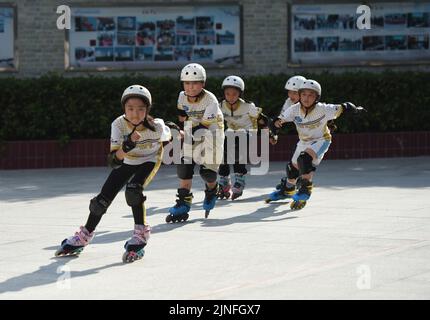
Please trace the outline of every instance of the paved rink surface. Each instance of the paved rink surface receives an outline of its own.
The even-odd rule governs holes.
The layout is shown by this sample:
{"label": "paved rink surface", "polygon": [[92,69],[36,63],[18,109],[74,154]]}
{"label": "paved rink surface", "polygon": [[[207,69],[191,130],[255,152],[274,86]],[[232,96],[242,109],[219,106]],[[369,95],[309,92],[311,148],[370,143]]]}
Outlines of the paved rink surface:
{"label": "paved rink surface", "polygon": [[154,229],[143,259],[128,265],[122,264],[123,245],[130,236],[133,223],[131,212],[121,191],[100,223],[93,241],[78,258],[54,258],[54,253],[61,241],[72,233],[87,220],[89,200],[98,193],[109,172],[108,168],[88,168],[0,171],[0,299],[314,299],[430,299],[430,157],[323,161],[316,174],[314,192],[306,207],[300,211],[291,212],[287,201],[265,204],[264,200],[284,172],[285,163],[272,162],[267,176],[249,176],[244,196],[234,202],[219,201],[207,220],[202,209],[203,184],[198,174],[194,180],[194,202],[188,223],[166,224],[164,220],[170,206],[174,204],[177,184],[175,167],[163,167],[145,192],[147,196],[148,220]]}

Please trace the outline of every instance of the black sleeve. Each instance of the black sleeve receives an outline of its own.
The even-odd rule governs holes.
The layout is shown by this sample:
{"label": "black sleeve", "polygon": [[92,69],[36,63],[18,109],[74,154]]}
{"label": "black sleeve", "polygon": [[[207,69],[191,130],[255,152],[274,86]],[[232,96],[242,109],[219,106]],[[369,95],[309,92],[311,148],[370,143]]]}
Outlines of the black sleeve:
{"label": "black sleeve", "polygon": [[184,110],[178,109],[177,110],[177,115],[179,116],[186,117],[188,116],[186,112]]}
{"label": "black sleeve", "polygon": [[116,154],[116,150],[109,153],[107,158],[108,162],[108,166],[112,168],[112,169],[116,169],[120,167],[123,163],[123,160],[121,160],[117,159]]}
{"label": "black sleeve", "polygon": [[274,124],[274,120],[262,113],[261,113],[258,119],[258,121],[263,120],[264,124],[268,129],[269,127],[270,135],[272,136],[277,135],[279,130]]}

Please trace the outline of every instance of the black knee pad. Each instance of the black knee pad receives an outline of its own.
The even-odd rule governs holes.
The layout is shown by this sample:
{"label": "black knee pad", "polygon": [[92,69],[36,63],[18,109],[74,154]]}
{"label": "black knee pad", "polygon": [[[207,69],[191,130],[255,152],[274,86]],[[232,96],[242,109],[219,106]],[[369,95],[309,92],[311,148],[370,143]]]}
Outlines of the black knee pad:
{"label": "black knee pad", "polygon": [[297,169],[293,166],[292,162],[288,162],[286,168],[287,178],[290,179],[296,179],[298,178],[300,174],[298,169]]}
{"label": "black knee pad", "polygon": [[316,170],[317,169],[313,166],[312,161],[313,160],[311,155],[304,151],[302,151],[299,156],[297,160],[298,165],[299,169],[299,175],[308,174],[311,172]]}
{"label": "black knee pad", "polygon": [[211,183],[216,182],[217,178],[217,172],[210,170],[203,166],[201,166],[200,169],[200,175],[205,182],[207,183]]}
{"label": "black knee pad", "polygon": [[126,187],[125,195],[127,204],[132,207],[136,206],[140,206],[146,199],[142,192],[143,192],[143,188],[141,184],[135,183],[128,183]]}
{"label": "black knee pad", "polygon": [[178,164],[177,167],[177,175],[179,179],[188,180],[193,178],[194,172],[194,165],[192,164]]}
{"label": "black knee pad", "polygon": [[108,199],[101,194],[98,195],[92,199],[91,199],[89,207],[90,212],[96,215],[100,216],[106,213],[107,209],[111,203],[111,200]]}
{"label": "black knee pad", "polygon": [[218,172],[220,176],[228,176],[230,173],[230,166],[227,164],[221,164],[219,168],[219,171]]}

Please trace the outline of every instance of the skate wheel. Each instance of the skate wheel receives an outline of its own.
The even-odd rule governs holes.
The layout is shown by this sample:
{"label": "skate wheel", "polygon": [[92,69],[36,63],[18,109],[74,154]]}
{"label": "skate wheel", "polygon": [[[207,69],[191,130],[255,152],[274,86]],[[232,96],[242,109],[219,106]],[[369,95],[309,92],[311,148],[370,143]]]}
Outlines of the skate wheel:
{"label": "skate wheel", "polygon": [[58,249],[55,253],[55,257],[75,256],[78,256],[83,250],[83,248],[84,247],[69,251],[65,250],[62,248]]}
{"label": "skate wheel", "polygon": [[144,250],[141,250],[137,252],[132,251],[128,252],[127,251],[123,254],[122,259],[123,262],[126,263],[131,263],[142,258],[144,254]]}
{"label": "skate wheel", "polygon": [[291,209],[294,210],[299,210],[305,207],[306,203],[306,201],[300,200],[298,201],[293,201],[290,206]]}
{"label": "skate wheel", "polygon": [[184,215],[182,219],[182,221],[185,221],[183,222],[187,221],[188,217],[189,219],[189,214],[188,213],[184,214]]}
{"label": "skate wheel", "polygon": [[234,200],[238,198],[243,194],[240,193],[233,193],[232,198],[232,200]]}
{"label": "skate wheel", "polygon": [[167,215],[165,219],[166,223],[170,223],[172,221],[172,217],[169,213],[168,217]]}
{"label": "skate wheel", "polygon": [[270,199],[265,199],[265,203],[269,203],[273,200]]}

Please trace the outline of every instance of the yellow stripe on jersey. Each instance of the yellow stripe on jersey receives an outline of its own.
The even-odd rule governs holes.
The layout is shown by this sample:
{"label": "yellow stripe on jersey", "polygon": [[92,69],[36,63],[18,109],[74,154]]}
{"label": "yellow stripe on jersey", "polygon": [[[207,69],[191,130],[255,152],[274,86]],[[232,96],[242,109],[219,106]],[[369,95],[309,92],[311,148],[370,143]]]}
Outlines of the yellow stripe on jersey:
{"label": "yellow stripe on jersey", "polygon": [[331,141],[332,137],[329,129],[327,125],[326,125],[324,129],[323,137],[326,141],[327,140]]}
{"label": "yellow stripe on jersey", "polygon": [[145,181],[143,187],[144,188],[150,183],[159,169],[160,168],[163,156],[164,149],[162,143],[157,154],[157,160],[153,169]]}
{"label": "yellow stripe on jersey", "polygon": [[335,118],[338,118],[343,112],[343,108],[341,105],[335,116]]}

